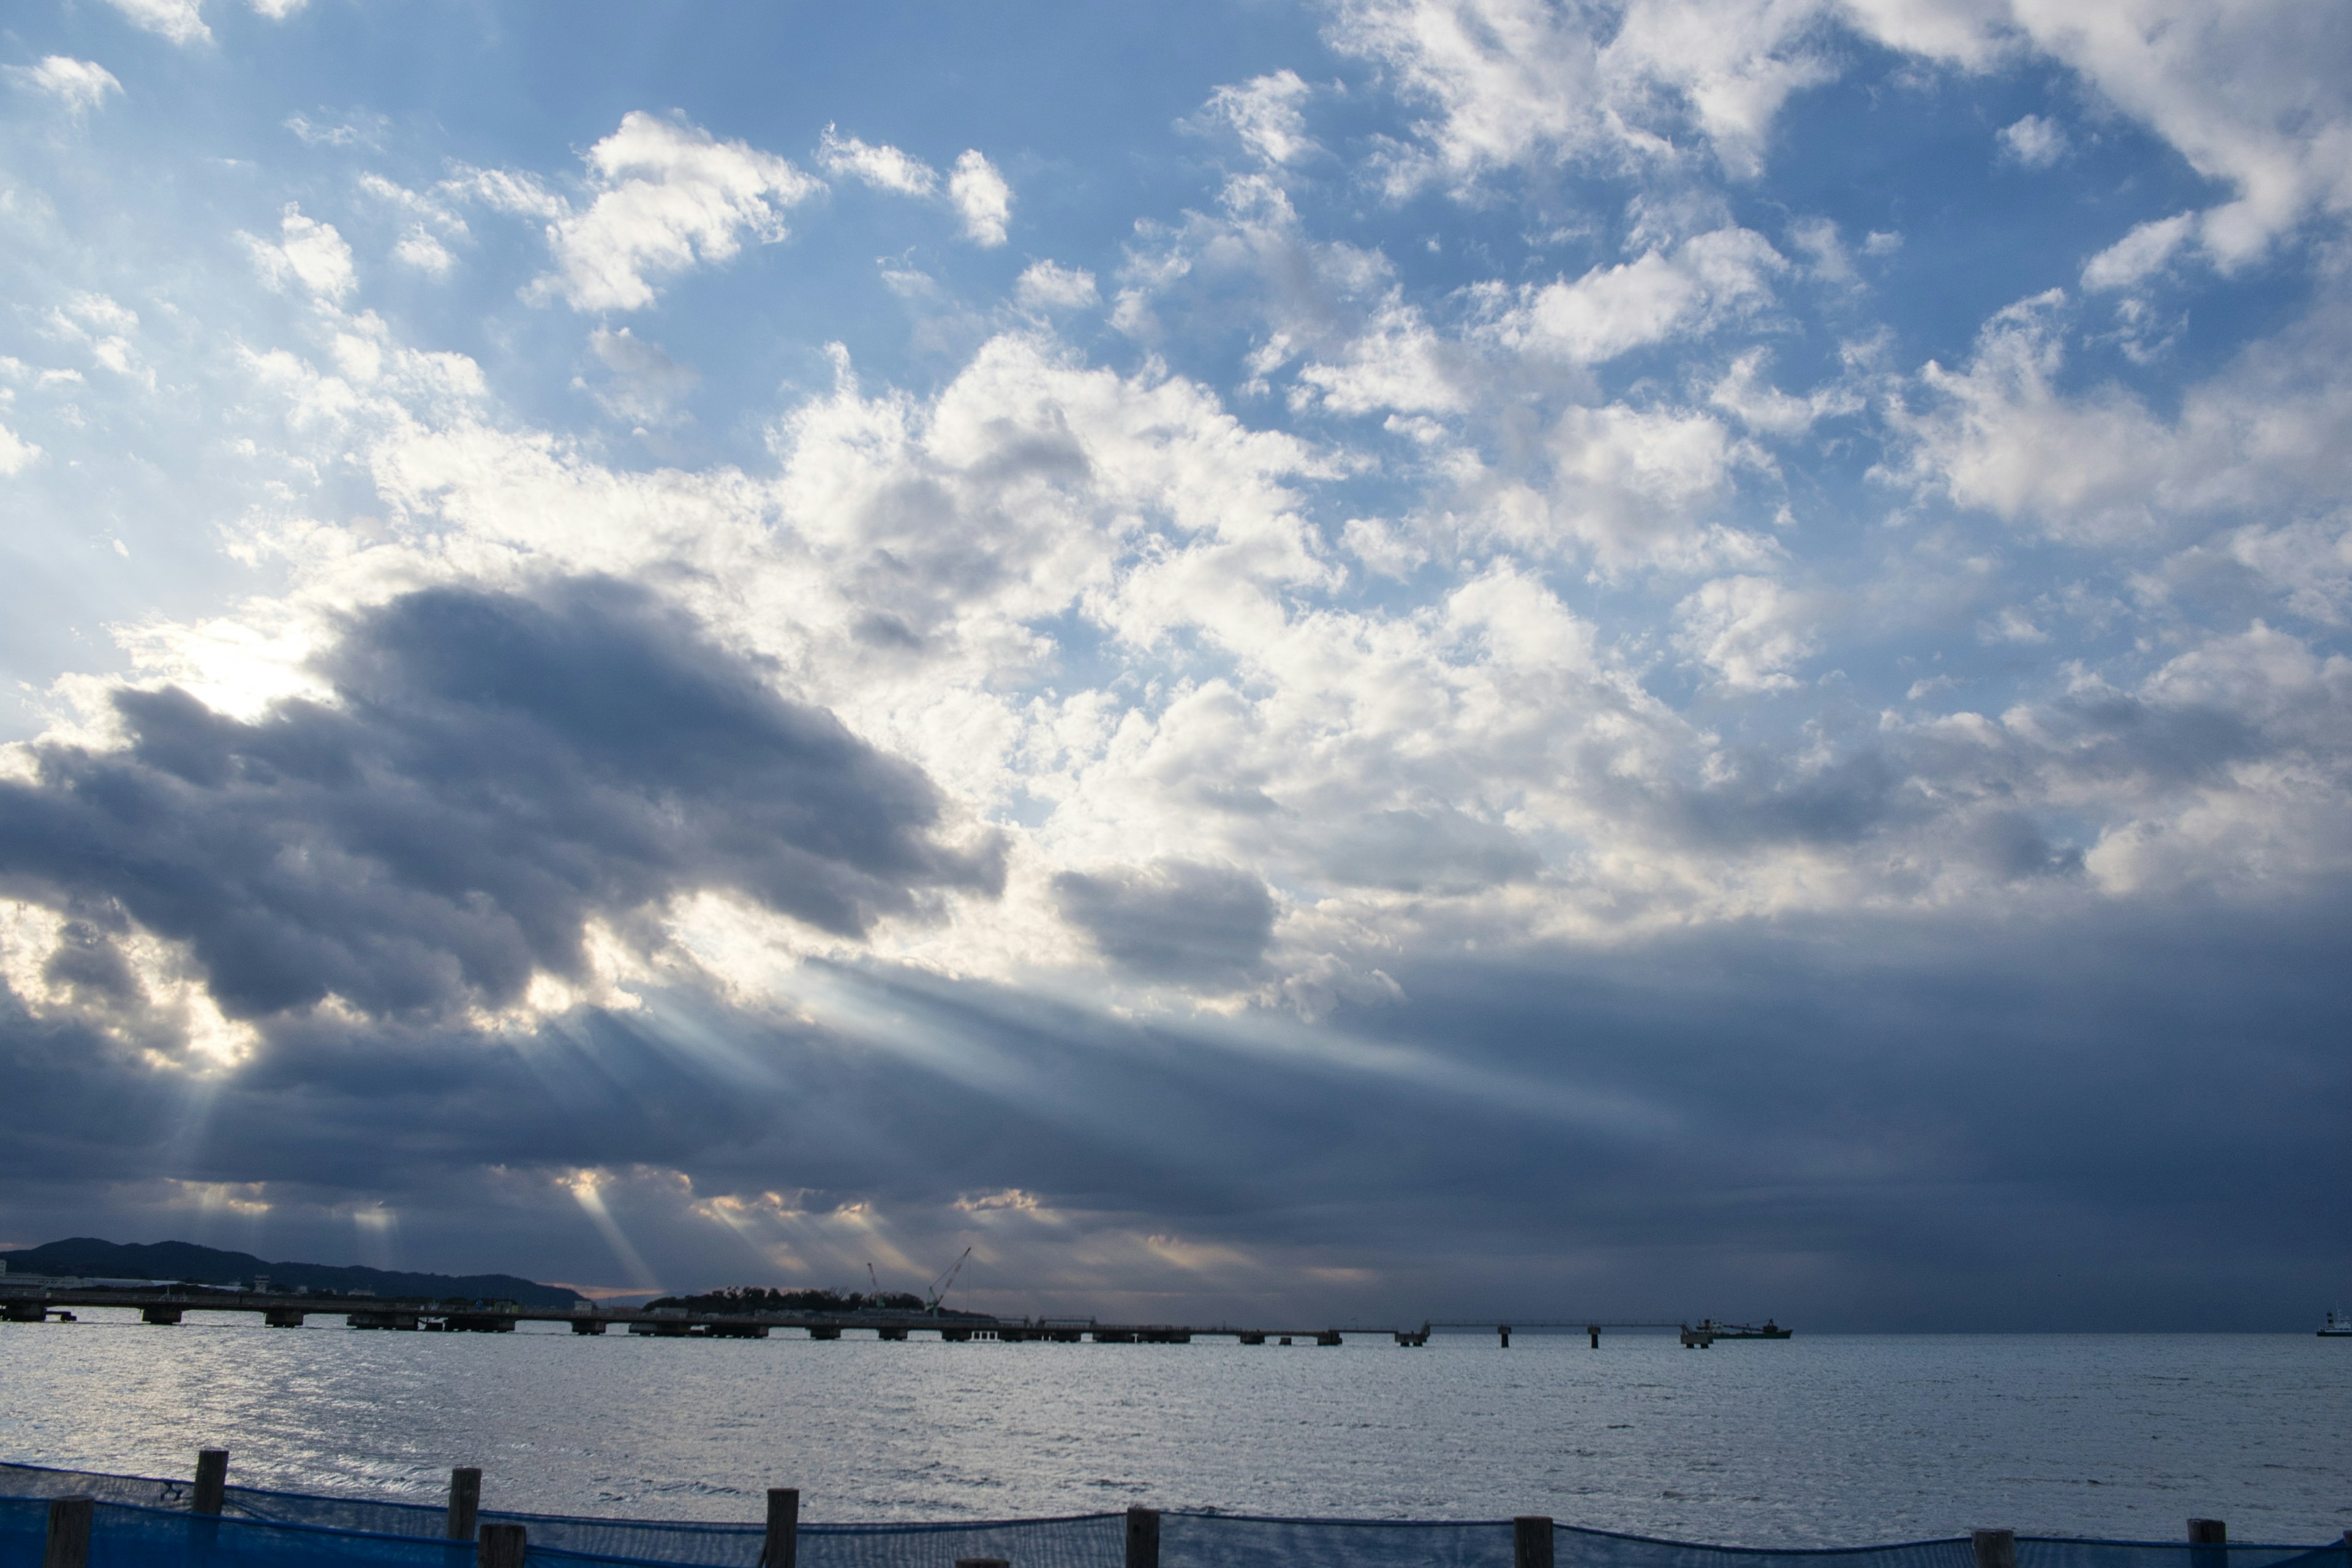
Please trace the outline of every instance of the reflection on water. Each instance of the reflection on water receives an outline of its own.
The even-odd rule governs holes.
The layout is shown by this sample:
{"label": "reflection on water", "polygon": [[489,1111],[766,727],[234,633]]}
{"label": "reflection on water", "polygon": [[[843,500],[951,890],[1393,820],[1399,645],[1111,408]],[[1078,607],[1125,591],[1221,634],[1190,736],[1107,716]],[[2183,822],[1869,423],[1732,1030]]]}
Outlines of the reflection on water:
{"label": "reflection on water", "polygon": [[2026,1532],[2178,1539],[2189,1516],[2223,1517],[2234,1540],[2319,1542],[2352,1527],[2352,1344],[2287,1336],[1812,1337],[1688,1352],[1660,1337],[1520,1337],[1508,1352],[1470,1335],[1409,1351],[1370,1340],[1341,1348],[810,1342],[788,1333],[762,1342],[352,1332],[331,1319],[296,1331],[194,1319],[173,1329],[95,1311],[76,1325],[0,1324],[0,1458],[146,1475],[184,1471],[200,1444],[229,1447],[239,1484],[438,1500],[451,1464],[481,1465],[488,1505],[562,1513],[756,1521],[765,1486],[799,1485],[811,1519],[993,1518],[1098,1511],[1139,1502],[1261,1513],[1469,1519],[1545,1511],[1574,1524],[1737,1544],[1864,1544],[2003,1525]]}

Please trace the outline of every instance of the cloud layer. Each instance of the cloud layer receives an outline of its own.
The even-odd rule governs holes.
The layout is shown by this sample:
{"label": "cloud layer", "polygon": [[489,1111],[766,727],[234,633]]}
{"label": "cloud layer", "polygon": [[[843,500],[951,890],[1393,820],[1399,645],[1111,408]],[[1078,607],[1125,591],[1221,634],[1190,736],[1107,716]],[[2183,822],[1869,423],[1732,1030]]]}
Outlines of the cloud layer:
{"label": "cloud layer", "polygon": [[[793,53],[756,7],[719,7],[686,76],[601,74],[527,132],[504,37],[452,55],[453,97],[355,66],[352,15],[121,1],[49,16],[8,66],[0,409],[14,736],[0,754],[0,1065],[13,1237],[266,1227],[276,1253],[401,1245],[411,1266],[522,1268],[586,1285],[835,1282],[974,1247],[981,1297],[1009,1309],[1498,1310],[1505,1292],[1630,1310],[1801,1310],[1846,1326],[2272,1325],[2251,1295],[2320,1291],[2345,1203],[2335,931],[2352,878],[2352,378],[2345,244],[2352,39],[2324,7],[1740,1],[1347,0],[1210,79],[1140,15],[1087,76],[1151,90],[1045,92],[978,34]],[[205,104],[226,117],[209,163],[165,131]],[[975,96],[893,91],[923,72],[993,84]],[[268,49],[349,74],[290,83]],[[720,57],[784,74],[738,91]]]}

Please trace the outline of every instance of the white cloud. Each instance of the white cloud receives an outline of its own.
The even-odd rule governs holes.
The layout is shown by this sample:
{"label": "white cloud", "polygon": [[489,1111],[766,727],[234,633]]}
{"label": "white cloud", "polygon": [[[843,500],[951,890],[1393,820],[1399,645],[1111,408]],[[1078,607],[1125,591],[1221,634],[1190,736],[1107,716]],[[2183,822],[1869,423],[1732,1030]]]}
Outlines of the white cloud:
{"label": "white cloud", "polygon": [[1538,0],[1349,0],[1330,30],[1335,47],[1385,65],[1407,97],[1436,111],[1418,128],[1428,150],[1422,160],[1400,163],[1391,184],[1397,190],[1434,175],[1461,187],[1496,168],[1537,162],[1675,160],[1677,141],[1691,131],[1736,177],[1757,174],[1771,120],[1790,94],[1831,76],[1829,61],[1813,47],[1826,7],[1764,0],[1636,0],[1620,8],[1562,7]]}
{"label": "white cloud", "polygon": [[571,205],[562,196],[548,190],[541,181],[527,172],[489,170],[460,165],[436,188],[453,200],[478,202],[500,213],[553,220],[570,216]]}
{"label": "white cloud", "polygon": [[968,150],[959,156],[949,182],[950,196],[961,217],[966,237],[985,248],[1005,244],[1013,200],[1012,189],[996,168],[978,150]]}
{"label": "white cloud", "polygon": [[0,425],[0,477],[16,477],[41,455],[41,447],[24,439],[5,425]]}
{"label": "white cloud", "polygon": [[[636,310],[654,302],[656,279],[735,257],[746,231],[765,243],[786,237],[782,214],[822,187],[785,160],[738,142],[719,142],[699,128],[634,110],[586,155],[597,194],[586,211],[555,216],[548,231],[558,270],[533,281],[526,295],[536,301],[558,297],[580,310]],[[482,198],[515,210],[546,209],[546,195],[526,181],[488,172],[474,172],[467,182]]]}
{"label": "white cloud", "polygon": [[2352,79],[2339,50],[2314,38],[2303,0],[2117,0],[2090,7],[2066,0],[1630,0],[1619,6],[1562,6],[1541,0],[1344,0],[1329,33],[1335,47],[1384,65],[1404,98],[1430,108],[1416,146],[1392,165],[1391,190],[1442,177],[1462,192],[1496,170],[1582,161],[1613,164],[1675,162],[1693,131],[1736,178],[1758,174],[1772,121],[1793,92],[1831,79],[1839,57],[1828,33],[1848,27],[1888,47],[1973,70],[2028,49],[2063,63],[2109,102],[2171,144],[2200,174],[2233,188],[2234,199],[2196,216],[2196,239],[2222,268],[2244,266],[2311,211],[2352,212]]}
{"label": "white cloud", "polygon": [[2053,166],[2070,152],[2070,141],[2063,127],[2048,117],[2029,114],[2011,123],[1997,134],[2004,155],[2025,167],[2040,169]]}
{"label": "white cloud", "polygon": [[1791,397],[1763,379],[1769,352],[1759,347],[1741,353],[1708,393],[1709,405],[1732,415],[1751,431],[1782,437],[1801,435],[1824,416],[1858,412],[1863,406],[1862,397],[1851,388],[1834,385],[1823,388],[1805,398]]}
{"label": "white cloud", "polygon": [[937,172],[928,164],[894,146],[870,144],[857,139],[841,137],[830,123],[822,134],[816,163],[827,174],[856,179],[875,187],[913,196],[929,197],[937,192],[940,184]]}
{"label": "white cloud", "polygon": [[1811,605],[1773,580],[1748,574],[1712,579],[1683,599],[1675,609],[1675,647],[1711,670],[1727,689],[1747,691],[1792,689],[1798,684],[1787,671],[1820,648]]}
{"label": "white cloud", "polygon": [[281,289],[295,281],[321,300],[341,301],[356,285],[352,249],[333,226],[304,216],[296,203],[286,205],[281,220],[279,243],[273,244],[250,235],[240,235],[272,288]]}
{"label": "white cloud", "polygon": [[2137,395],[2110,384],[2070,395],[2061,386],[2071,314],[2063,293],[2053,289],[1998,311],[1981,331],[1969,363],[1956,372],[1931,362],[1920,374],[1932,401],[1922,414],[1895,410],[1892,423],[1911,443],[1899,472],[1958,502],[2078,543],[2175,543],[2198,520],[2345,506],[2352,498],[2340,454],[2352,447],[2352,376],[2346,373],[2352,312],[2331,300],[2272,341],[2252,343],[2221,374],[2180,389],[2178,414],[2162,418]]}
{"label": "white cloud", "polygon": [[2184,213],[2168,218],[2145,222],[2134,227],[2125,237],[2093,258],[2084,267],[2080,279],[2084,289],[2099,290],[2125,288],[2138,282],[2165,265],[2193,236],[2197,220],[2195,215]]}
{"label": "white cloud", "polygon": [[1016,283],[1016,298],[1024,308],[1034,310],[1070,310],[1085,308],[1097,303],[1099,299],[1095,274],[1087,270],[1064,268],[1050,260],[1039,260],[1024,270]]}
{"label": "white cloud", "polygon": [[1485,329],[1494,339],[1516,350],[1584,363],[1602,363],[1637,348],[1704,331],[1770,303],[1770,279],[1789,265],[1763,237],[1745,228],[1728,227],[1694,237],[1671,251],[1653,250],[1630,262],[1593,268],[1571,283],[1564,279],[1538,289],[1523,288]]}
{"label": "white cloud", "polygon": [[1271,166],[1289,165],[1321,151],[1319,143],[1307,134],[1305,117],[1300,107],[1314,91],[1295,71],[1286,68],[1238,85],[1222,85],[1214,90],[1202,112],[1202,121],[1227,126],[1253,156]]}
{"label": "white cloud", "polygon": [[102,66],[60,55],[49,55],[32,67],[6,67],[6,76],[20,88],[47,93],[65,105],[68,112],[78,116],[101,106],[109,94],[120,95],[122,90],[119,80]]}
{"label": "white cloud", "polygon": [[209,42],[213,35],[202,18],[200,0],[109,0],[132,25],[182,45]]}
{"label": "white cloud", "polygon": [[309,0],[249,0],[250,6],[257,14],[272,20],[283,20],[304,8]]}
{"label": "white cloud", "polygon": [[436,279],[445,279],[454,270],[456,258],[449,249],[421,223],[411,226],[395,245],[393,253],[394,260]]}

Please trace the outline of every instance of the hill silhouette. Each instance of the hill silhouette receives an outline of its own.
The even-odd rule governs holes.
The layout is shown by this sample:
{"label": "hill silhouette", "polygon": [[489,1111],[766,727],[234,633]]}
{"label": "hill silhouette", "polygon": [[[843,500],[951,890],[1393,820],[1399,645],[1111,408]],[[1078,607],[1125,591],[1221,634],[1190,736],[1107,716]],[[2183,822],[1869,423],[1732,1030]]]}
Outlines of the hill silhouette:
{"label": "hill silhouette", "polygon": [[583,1299],[573,1290],[503,1274],[457,1276],[263,1259],[253,1255],[176,1241],[150,1244],[118,1244],[93,1237],[75,1237],[0,1253],[10,1275],[42,1274],[228,1285],[266,1274],[273,1287],[346,1293],[360,1291],[383,1297],[509,1300],[528,1306],[564,1308]]}

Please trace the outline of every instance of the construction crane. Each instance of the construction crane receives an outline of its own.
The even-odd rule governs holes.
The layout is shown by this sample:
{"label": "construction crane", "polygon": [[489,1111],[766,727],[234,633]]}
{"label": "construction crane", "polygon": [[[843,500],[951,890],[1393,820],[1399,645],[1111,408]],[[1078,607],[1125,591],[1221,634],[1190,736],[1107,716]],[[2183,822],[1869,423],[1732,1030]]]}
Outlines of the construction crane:
{"label": "construction crane", "polygon": [[868,1270],[871,1293],[868,1299],[868,1307],[878,1308],[882,1296],[873,1265],[869,1260],[866,1265]]}
{"label": "construction crane", "polygon": [[940,1310],[941,1302],[947,1291],[951,1286],[964,1263],[971,1256],[972,1248],[968,1246],[955,1262],[937,1279],[929,1288],[927,1293],[929,1299],[927,1310],[935,1313]]}

